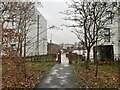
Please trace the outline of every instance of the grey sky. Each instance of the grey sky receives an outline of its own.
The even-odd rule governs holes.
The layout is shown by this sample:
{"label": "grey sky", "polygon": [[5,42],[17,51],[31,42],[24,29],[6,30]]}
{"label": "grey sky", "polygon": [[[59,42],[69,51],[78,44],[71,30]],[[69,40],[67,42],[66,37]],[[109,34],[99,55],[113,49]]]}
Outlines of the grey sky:
{"label": "grey sky", "polygon": [[[43,8],[40,9],[40,10],[42,14],[46,19],[48,24],[48,27],[52,25],[60,26],[62,24],[67,23],[62,19],[60,19],[64,17],[65,16],[59,13],[60,12],[61,12],[67,8],[67,6],[65,2],[67,1],[65,0],[40,0],[38,1],[42,2]],[[64,27],[64,29],[62,26],[63,30],[59,30],[51,29],[53,30],[48,30],[48,40],[52,39],[51,38],[51,34],[52,34],[52,38],[53,42],[61,44],[59,43],[73,43],[79,41],[76,36],[72,33],[71,32],[69,29]]]}

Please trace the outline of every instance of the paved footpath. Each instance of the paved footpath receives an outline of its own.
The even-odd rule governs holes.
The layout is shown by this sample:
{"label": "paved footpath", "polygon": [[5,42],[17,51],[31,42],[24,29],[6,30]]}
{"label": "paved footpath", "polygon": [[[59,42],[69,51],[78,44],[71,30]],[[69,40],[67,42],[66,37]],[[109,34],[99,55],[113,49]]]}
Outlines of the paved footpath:
{"label": "paved footpath", "polygon": [[72,66],[68,64],[69,60],[68,62],[68,58],[66,58],[65,54],[62,54],[61,57],[62,61],[61,59],[61,64],[56,64],[50,71],[43,79],[38,85],[37,84],[35,88],[79,88],[78,84],[76,82],[75,76]]}

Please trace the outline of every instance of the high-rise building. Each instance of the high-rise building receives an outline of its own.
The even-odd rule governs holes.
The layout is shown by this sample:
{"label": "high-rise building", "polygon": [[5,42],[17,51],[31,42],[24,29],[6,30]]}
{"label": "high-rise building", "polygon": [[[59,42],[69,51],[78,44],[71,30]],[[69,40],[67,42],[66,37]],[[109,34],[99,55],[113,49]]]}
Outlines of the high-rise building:
{"label": "high-rise building", "polygon": [[47,21],[46,20],[39,10],[39,9],[35,3],[35,18],[34,16],[35,20],[35,24],[31,29],[29,33],[28,32],[27,40],[28,44],[27,42],[27,48],[28,52],[25,54],[29,56],[30,55],[43,55],[47,54]]}
{"label": "high-rise building", "polygon": [[[103,43],[99,42],[98,45],[113,45],[114,57],[116,59],[120,59],[120,24],[119,26],[120,20],[120,12],[119,3],[117,2],[112,2],[117,5],[116,9],[113,10],[115,10],[115,14],[113,19],[112,20],[110,19],[106,25],[106,28],[105,29],[107,32],[103,34],[107,34],[106,35],[104,40],[106,41]],[[109,15],[107,16],[109,16],[113,13],[109,11],[107,14]]]}

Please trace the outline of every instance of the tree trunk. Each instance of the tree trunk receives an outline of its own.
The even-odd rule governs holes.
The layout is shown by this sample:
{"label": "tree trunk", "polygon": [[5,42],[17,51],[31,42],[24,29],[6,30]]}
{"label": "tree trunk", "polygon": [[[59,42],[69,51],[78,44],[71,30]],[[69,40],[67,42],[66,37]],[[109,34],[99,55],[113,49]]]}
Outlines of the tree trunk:
{"label": "tree trunk", "polygon": [[24,57],[23,62],[24,66],[23,67],[24,77],[26,78],[27,77],[26,72],[26,34],[25,34],[24,47]]}
{"label": "tree trunk", "polygon": [[89,68],[90,56],[90,49],[87,49],[87,57],[86,66],[86,70],[90,69]]}
{"label": "tree trunk", "polygon": [[24,58],[26,61],[26,36],[25,34],[24,46]]}
{"label": "tree trunk", "polygon": [[20,50],[20,37],[18,37],[18,43],[17,52],[21,51]]}
{"label": "tree trunk", "polygon": [[95,75],[96,79],[98,75],[98,67],[99,63],[97,59],[96,60],[96,68]]}
{"label": "tree trunk", "polygon": [[22,41],[20,41],[20,57],[22,57]]}
{"label": "tree trunk", "polygon": [[95,76],[97,79],[98,73],[99,62],[97,52],[98,51],[97,48],[97,38],[96,41],[96,56],[95,58],[96,66]]}

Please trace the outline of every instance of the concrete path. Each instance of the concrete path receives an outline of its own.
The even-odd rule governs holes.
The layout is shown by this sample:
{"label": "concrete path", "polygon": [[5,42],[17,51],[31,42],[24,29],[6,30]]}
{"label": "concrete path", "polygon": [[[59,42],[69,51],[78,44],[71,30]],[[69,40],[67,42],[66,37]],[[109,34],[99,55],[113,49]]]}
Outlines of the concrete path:
{"label": "concrete path", "polygon": [[61,57],[62,61],[61,59],[61,64],[56,64],[51,70],[43,79],[44,80],[40,81],[42,82],[35,86],[37,87],[34,88],[79,88],[78,83],[77,85],[75,77],[72,66],[67,63],[69,63],[68,58],[66,58],[65,54],[62,54]]}

